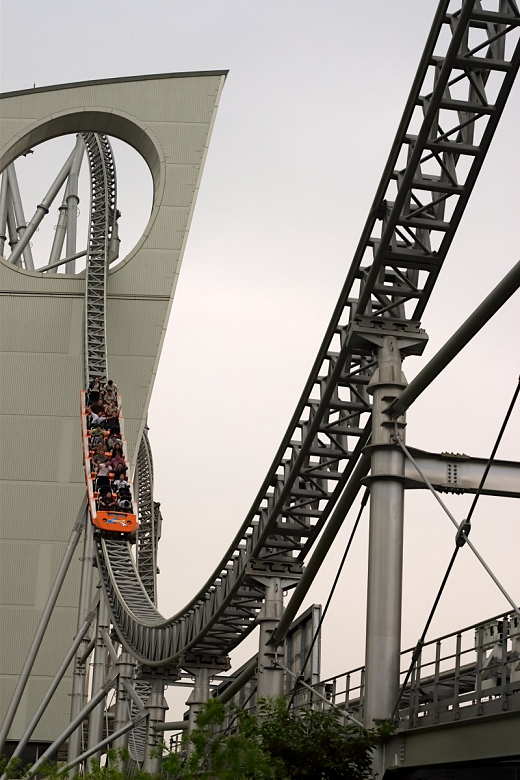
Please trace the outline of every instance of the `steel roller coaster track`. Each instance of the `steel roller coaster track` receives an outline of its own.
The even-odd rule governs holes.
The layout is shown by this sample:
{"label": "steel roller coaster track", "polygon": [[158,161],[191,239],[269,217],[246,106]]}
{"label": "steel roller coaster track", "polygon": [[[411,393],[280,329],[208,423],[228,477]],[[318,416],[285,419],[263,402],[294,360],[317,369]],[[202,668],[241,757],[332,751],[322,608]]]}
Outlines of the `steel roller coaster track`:
{"label": "steel roller coaster track", "polygon": [[[88,251],[86,269],[85,316],[85,372],[86,384],[97,375],[105,381],[108,373],[105,323],[106,301],[106,282],[109,260],[110,239],[117,216],[117,185],[115,164],[110,143],[106,136],[95,133],[86,133],[82,136],[86,147],[89,163],[91,187],[91,202]],[[151,451],[147,435],[145,430],[139,447],[137,464],[138,500],[140,527],[137,549],[137,570],[149,597],[154,603],[156,596],[157,545],[160,532],[160,506],[153,501],[153,464]],[[133,730],[129,748],[134,764],[141,764],[145,755],[146,723],[142,720]],[[142,701],[147,701],[151,688],[148,680],[134,680],[134,686]],[[132,701],[132,718],[137,714],[137,708]]]}
{"label": "steel roller coaster track", "polygon": [[[155,554],[157,538],[152,493],[139,483],[140,518],[147,530],[139,544],[136,564],[130,544],[109,538],[97,538],[97,563],[113,622],[122,645],[140,662],[154,668],[180,663],[185,653],[225,656],[252,630],[262,603],[263,590],[248,576],[252,568],[273,574],[297,573],[318,537],[358,463],[369,436],[371,404],[366,390],[376,363],[365,334],[391,333],[412,339],[420,333],[420,321],[476,181],[520,65],[520,13],[514,0],[449,2],[441,1],[376,195],[327,332],[289,427],[254,503],[219,565],[197,595],[175,616],[165,619],[155,607]],[[96,262],[102,255],[91,252],[87,277],[87,376],[105,375],[101,357],[104,346],[105,273]],[[105,205],[104,216],[92,220],[92,226],[105,224],[105,252],[111,209]],[[99,145],[98,165],[109,177],[111,168]],[[111,188],[106,185],[94,190],[94,212],[99,192],[110,198]],[[138,464],[147,461],[146,450],[139,450]]]}

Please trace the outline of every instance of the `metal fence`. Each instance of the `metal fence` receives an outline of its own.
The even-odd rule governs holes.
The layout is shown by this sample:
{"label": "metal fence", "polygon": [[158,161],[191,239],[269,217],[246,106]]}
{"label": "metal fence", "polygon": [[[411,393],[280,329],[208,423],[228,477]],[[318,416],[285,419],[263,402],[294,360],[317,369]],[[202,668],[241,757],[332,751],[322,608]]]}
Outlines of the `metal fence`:
{"label": "metal fence", "polygon": [[[410,669],[414,647],[403,652],[401,666],[401,692],[396,722],[400,730],[410,729],[492,715],[508,711],[520,710],[520,619],[516,613],[506,613],[425,643],[406,684],[405,680]],[[362,666],[344,673],[322,681],[312,689],[325,697],[330,704],[348,711],[360,721],[363,717],[365,670]],[[308,690],[300,690],[295,703],[299,706],[312,706],[318,709],[328,707],[325,702]]]}

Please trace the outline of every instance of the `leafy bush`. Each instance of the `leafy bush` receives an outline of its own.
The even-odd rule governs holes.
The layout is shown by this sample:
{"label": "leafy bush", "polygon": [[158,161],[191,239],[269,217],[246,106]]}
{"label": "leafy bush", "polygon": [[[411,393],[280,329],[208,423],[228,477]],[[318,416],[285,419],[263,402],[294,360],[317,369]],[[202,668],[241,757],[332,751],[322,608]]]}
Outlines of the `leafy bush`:
{"label": "leafy bush", "polygon": [[[323,712],[310,709],[294,710],[288,708],[285,699],[265,700],[259,702],[259,716],[255,717],[233,705],[224,705],[219,699],[211,699],[201,709],[197,716],[197,727],[191,735],[184,735],[180,752],[164,752],[161,774],[155,777],[141,771],[134,772],[131,780],[261,780],[369,780],[374,777],[371,767],[371,753],[382,737],[391,733],[392,728],[387,726],[366,730],[351,724],[345,725],[342,714],[333,708]],[[83,780],[129,780],[128,776],[118,768],[127,755],[124,751],[109,750],[107,754],[107,764],[101,767],[97,761],[92,761],[90,773],[83,775]],[[0,760],[0,776],[6,769],[9,780],[23,777],[29,767],[22,768],[18,759],[10,763]],[[46,764],[37,774],[50,780],[67,777],[58,764]],[[166,749],[162,747],[157,749],[162,754]]]}

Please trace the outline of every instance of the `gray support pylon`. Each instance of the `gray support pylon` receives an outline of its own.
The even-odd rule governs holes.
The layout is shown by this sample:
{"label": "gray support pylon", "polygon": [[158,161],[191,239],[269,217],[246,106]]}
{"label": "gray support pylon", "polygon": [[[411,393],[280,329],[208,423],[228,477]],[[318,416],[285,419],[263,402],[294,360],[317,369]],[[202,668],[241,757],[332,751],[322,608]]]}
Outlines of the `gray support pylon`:
{"label": "gray support pylon", "polygon": [[[128,678],[123,678],[122,682],[128,695],[135,705],[136,709],[140,712],[145,709],[143,701],[135,689],[132,683],[128,682]],[[116,666],[118,662],[118,658],[117,653],[106,628],[101,628],[100,632],[111,659],[113,665]],[[132,663],[135,665],[132,658]]]}
{"label": "gray support pylon", "polygon": [[50,207],[69,175],[74,159],[74,150],[73,150],[62,167],[56,178],[40,204],[37,207],[35,214],[25,228],[18,243],[9,258],[10,262],[15,264],[23,252],[25,257],[25,252],[30,240],[45,216],[49,211]]}
{"label": "gray support pylon", "polygon": [[[13,204],[16,223],[16,229],[20,240],[22,239],[26,229],[26,224],[20,192],[14,164],[13,162],[7,168],[9,180],[9,185],[12,197]],[[34,270],[34,264],[30,244],[27,244],[23,252],[24,263],[27,270]]]}
{"label": "gray support pylon", "polygon": [[55,271],[60,266],[68,263],[75,260],[86,256],[87,254],[87,250],[84,250],[69,257],[66,257],[55,262],[42,267],[35,269],[39,272],[51,272]]}
{"label": "gray support pylon", "polygon": [[108,745],[112,742],[116,742],[120,738],[136,727],[142,720],[148,717],[147,714],[140,714],[124,724],[121,728],[109,735],[93,748],[89,749],[76,758],[73,762],[66,765],[60,768],[57,773],[58,776],[70,771],[92,756],[97,751]]}
{"label": "gray support pylon", "polygon": [[[68,541],[66,549],[44,608],[35,634],[19,677],[10,703],[6,713],[4,721],[0,730],[0,755],[2,752],[17,710],[49,623],[77,544],[82,532],[87,500],[85,495]],[[83,617],[83,621],[88,611],[88,605]]]}
{"label": "gray support pylon", "polygon": [[7,236],[7,207],[8,185],[8,177],[5,171],[1,178],[0,193],[0,256],[4,256],[4,249]]}
{"label": "gray support pylon", "polygon": [[[7,224],[9,240],[9,245],[12,251],[18,242],[18,234],[16,228],[16,223],[12,199],[10,190],[8,187],[7,208]],[[21,261],[19,258],[17,265],[21,266]]]}
{"label": "gray support pylon", "polygon": [[146,704],[146,709],[149,715],[147,723],[145,752],[143,770],[151,774],[157,774],[160,772],[162,760],[161,756],[156,754],[163,741],[161,735],[155,729],[155,725],[165,722],[165,713],[168,708],[164,695],[164,684],[162,680],[158,679],[153,679],[151,687],[151,692],[147,703]]}
{"label": "gray support pylon", "polygon": [[278,625],[283,613],[283,580],[279,577],[266,577],[263,581],[265,589],[265,599],[257,620],[260,626],[257,683],[257,699],[282,696],[284,692],[284,673],[282,668],[273,664],[283,655],[281,649],[282,645],[273,645],[269,643],[274,632]]}
{"label": "gray support pylon", "polygon": [[[67,196],[67,221],[66,244],[66,256],[71,257],[76,254],[77,228],[77,219],[79,199],[78,192],[79,175],[85,147],[82,137],[78,134],[75,148],[73,154],[73,158],[70,170],[68,191]],[[75,274],[75,260],[70,260],[66,265],[65,272]]]}
{"label": "gray support pylon", "polygon": [[67,183],[62,203],[58,208],[58,221],[56,227],[50,254],[49,259],[49,272],[56,273],[59,261],[61,257],[66,234],[67,218],[67,200],[69,189],[69,184]]}
{"label": "gray support pylon", "polygon": [[[92,690],[97,690],[104,685],[107,673],[107,650],[100,630],[109,628],[109,610],[103,595],[101,592],[98,607],[98,612],[96,630],[96,641],[92,666]],[[89,749],[101,742],[103,735],[104,701],[102,701],[90,712],[88,731],[88,747]]]}
{"label": "gray support pylon", "polygon": [[[113,727],[114,733],[121,729],[129,721],[131,714],[131,707],[126,687],[124,683],[130,683],[134,675],[134,664],[131,655],[123,651],[116,662],[116,668],[119,674],[116,696]],[[126,731],[113,741],[113,748],[128,748],[129,733]],[[118,759],[118,770],[125,772],[127,763],[125,760]]]}
{"label": "gray support pylon", "polygon": [[[97,602],[91,609],[79,630],[49,687],[30,722],[12,754],[11,759],[19,757],[22,753],[52,698],[71,662],[78,648],[96,613]],[[3,774],[0,780],[6,780],[7,775]]]}
{"label": "gray support pylon", "polygon": [[210,684],[212,673],[216,671],[204,666],[194,666],[190,665],[189,671],[193,673],[194,677],[194,687],[186,703],[189,707],[188,728],[189,735],[196,729],[196,717],[202,706],[210,697]]}
{"label": "gray support pylon", "polygon": [[364,723],[369,728],[374,722],[383,721],[390,717],[399,689],[401,626],[404,509],[404,454],[392,439],[396,425],[404,431],[404,420],[393,422],[385,412],[389,404],[405,388],[406,381],[401,368],[402,361],[398,341],[394,336],[385,336],[377,351],[379,364],[367,390],[373,394],[372,439],[368,450],[371,456],[371,474],[368,480],[370,487],[370,516],[366,639],[366,671],[364,701]]}
{"label": "gray support pylon", "polygon": [[103,687],[94,693],[91,698],[74,719],[69,724],[66,728],[38,759],[27,772],[24,778],[29,778],[35,775],[43,763],[48,759],[52,758],[58,749],[77,728],[82,724],[84,720],[89,714],[100,702],[104,700],[107,694],[117,681],[117,675],[114,675]]}
{"label": "gray support pylon", "polygon": [[[87,611],[89,602],[92,597],[93,583],[93,568],[95,549],[92,525],[86,511],[84,520],[85,528],[85,534],[83,551],[78,612],[78,625],[83,621]],[[75,719],[83,707],[86,693],[86,670],[83,658],[90,641],[88,634],[86,634],[76,656],[73,671],[71,699],[71,723]],[[81,728],[70,735],[68,742],[68,763],[73,762],[80,754],[82,749],[81,740]],[[76,769],[71,770],[73,774],[80,770]]]}

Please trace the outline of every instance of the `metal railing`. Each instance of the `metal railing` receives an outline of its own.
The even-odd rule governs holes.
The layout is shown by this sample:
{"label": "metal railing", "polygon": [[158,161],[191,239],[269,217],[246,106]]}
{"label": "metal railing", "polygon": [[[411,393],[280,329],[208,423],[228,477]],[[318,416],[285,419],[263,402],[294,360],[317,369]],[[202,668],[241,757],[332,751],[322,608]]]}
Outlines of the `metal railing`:
{"label": "metal railing", "polygon": [[[408,683],[401,692],[396,722],[400,731],[494,715],[507,711],[520,710],[520,620],[515,612],[510,612],[445,635],[425,643],[419,654]],[[363,716],[365,670],[363,666],[322,681],[312,689],[328,699],[329,704],[346,710],[360,720]],[[309,690],[300,689],[295,700],[296,706],[312,706],[318,709],[327,708],[326,704]],[[410,648],[401,654],[401,681],[405,680],[415,648]]]}

